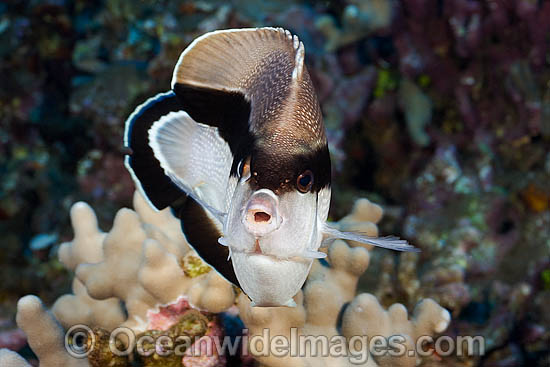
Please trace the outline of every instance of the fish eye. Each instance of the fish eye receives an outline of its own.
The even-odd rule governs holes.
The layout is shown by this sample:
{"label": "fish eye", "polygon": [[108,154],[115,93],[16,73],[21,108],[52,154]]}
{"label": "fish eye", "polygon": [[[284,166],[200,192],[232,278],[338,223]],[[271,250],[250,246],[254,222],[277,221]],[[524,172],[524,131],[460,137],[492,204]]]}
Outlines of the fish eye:
{"label": "fish eye", "polygon": [[298,176],[297,181],[297,187],[300,192],[305,193],[309,192],[310,191],[313,184],[313,173],[309,170],[307,170]]}

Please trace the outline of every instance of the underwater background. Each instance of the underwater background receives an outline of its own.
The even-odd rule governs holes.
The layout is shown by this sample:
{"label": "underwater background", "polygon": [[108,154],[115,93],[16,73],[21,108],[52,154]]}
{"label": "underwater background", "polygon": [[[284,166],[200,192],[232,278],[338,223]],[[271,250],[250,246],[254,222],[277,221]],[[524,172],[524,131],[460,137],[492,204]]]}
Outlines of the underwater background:
{"label": "underwater background", "polygon": [[27,294],[37,294],[48,305],[70,289],[71,276],[57,259],[57,245],[73,237],[68,213],[73,202],[84,200],[96,210],[101,228],[107,231],[117,209],[131,206],[134,185],[123,164],[122,134],[125,119],[142,100],[169,89],[172,70],[181,51],[199,35],[217,29],[279,25],[300,37],[306,47],[306,62],[322,107],[333,163],[333,200],[330,216],[335,221],[348,213],[355,199],[363,196],[383,206],[385,215],[379,226],[382,235],[396,234],[423,250],[420,254],[372,250],[371,265],[360,281],[359,290],[372,292],[385,307],[399,301],[410,309],[421,299],[429,296],[451,312],[453,318],[447,335],[484,335],[487,353],[481,357],[441,357],[440,366],[550,366],[550,266],[550,1],[522,0],[469,0],[227,1],[126,1],[120,0],[42,1],[11,0],[0,2],[0,348],[7,347],[32,358],[24,333],[15,326],[16,300]]}

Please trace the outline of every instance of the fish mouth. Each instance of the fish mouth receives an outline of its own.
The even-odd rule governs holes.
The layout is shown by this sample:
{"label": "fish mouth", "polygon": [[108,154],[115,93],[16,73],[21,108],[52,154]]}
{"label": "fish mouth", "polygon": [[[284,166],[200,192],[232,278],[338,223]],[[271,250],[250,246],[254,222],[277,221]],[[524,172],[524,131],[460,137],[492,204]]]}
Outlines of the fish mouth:
{"label": "fish mouth", "polygon": [[260,189],[253,194],[246,205],[243,211],[241,220],[247,232],[254,236],[255,238],[264,236],[278,229],[282,223],[282,218],[279,212],[279,202],[278,198],[271,190],[265,189]]}

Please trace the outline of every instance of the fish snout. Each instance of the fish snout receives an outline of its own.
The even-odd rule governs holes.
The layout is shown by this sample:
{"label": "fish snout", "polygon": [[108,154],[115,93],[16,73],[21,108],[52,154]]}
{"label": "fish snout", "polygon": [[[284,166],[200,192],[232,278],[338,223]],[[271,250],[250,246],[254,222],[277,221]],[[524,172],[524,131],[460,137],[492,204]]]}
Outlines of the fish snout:
{"label": "fish snout", "polygon": [[281,222],[281,218],[279,214],[278,199],[276,195],[270,190],[266,189],[262,189],[255,192],[249,200],[245,209],[243,217],[243,223],[247,231],[256,237],[263,236],[270,233],[279,228]]}

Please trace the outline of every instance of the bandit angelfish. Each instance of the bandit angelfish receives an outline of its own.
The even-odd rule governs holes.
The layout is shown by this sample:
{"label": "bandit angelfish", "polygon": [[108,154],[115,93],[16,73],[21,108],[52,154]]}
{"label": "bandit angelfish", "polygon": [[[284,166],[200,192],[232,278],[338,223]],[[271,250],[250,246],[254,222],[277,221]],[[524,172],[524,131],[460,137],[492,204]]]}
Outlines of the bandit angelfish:
{"label": "bandit angelfish", "polygon": [[173,73],[171,91],[157,95],[138,107],[126,121],[125,144],[130,153],[126,158],[126,165],[141,192],[156,210],[170,207],[181,220],[182,229],[188,241],[202,258],[228,280],[241,288],[251,299],[255,306],[294,306],[293,296],[299,291],[305,280],[314,259],[326,256],[317,250],[337,237],[397,250],[414,251],[414,247],[397,238],[370,238],[359,233],[341,232],[326,225],[331,193],[331,164],[321,112],[311,80],[304,64],[304,47],[297,37],[282,29],[260,28],[215,31],[197,38],[181,55]]}

